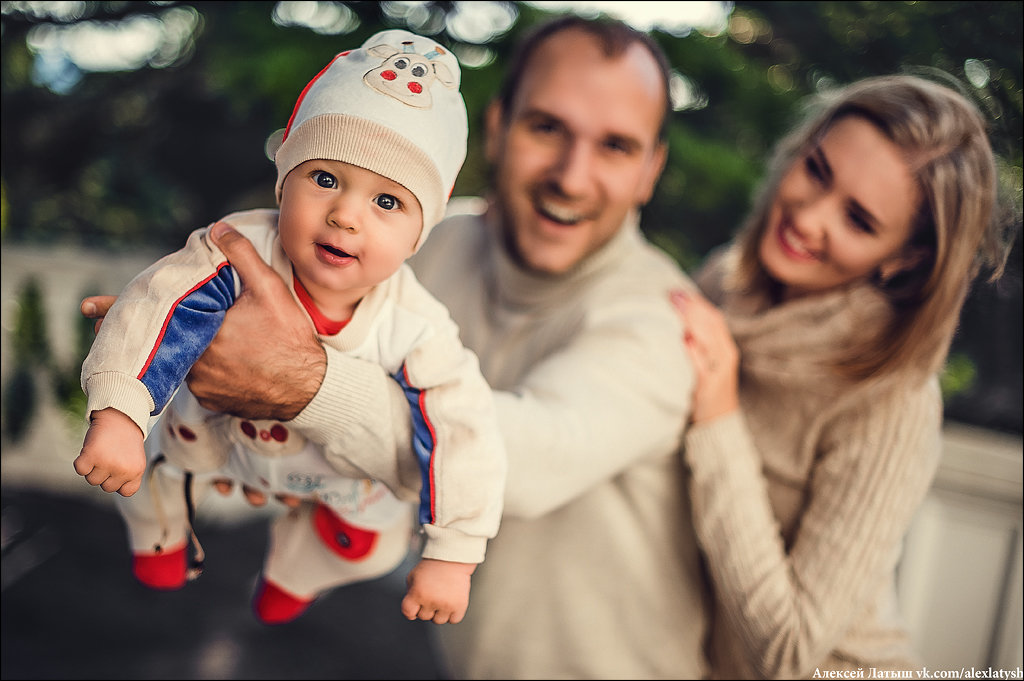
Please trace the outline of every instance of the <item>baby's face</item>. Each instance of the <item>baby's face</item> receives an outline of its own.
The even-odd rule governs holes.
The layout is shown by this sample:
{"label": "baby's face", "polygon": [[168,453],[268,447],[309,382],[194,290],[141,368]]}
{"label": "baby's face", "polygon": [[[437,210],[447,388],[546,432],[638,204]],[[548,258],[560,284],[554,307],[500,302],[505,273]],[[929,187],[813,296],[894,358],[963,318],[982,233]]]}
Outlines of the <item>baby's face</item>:
{"label": "baby's face", "polygon": [[289,172],[283,183],[280,207],[279,229],[282,245],[293,265],[296,274],[321,311],[331,319],[347,319],[356,303],[374,286],[391,276],[412,253],[422,228],[423,218],[421,206],[412,193],[400,184],[368,170],[338,161],[312,160],[303,163]]}

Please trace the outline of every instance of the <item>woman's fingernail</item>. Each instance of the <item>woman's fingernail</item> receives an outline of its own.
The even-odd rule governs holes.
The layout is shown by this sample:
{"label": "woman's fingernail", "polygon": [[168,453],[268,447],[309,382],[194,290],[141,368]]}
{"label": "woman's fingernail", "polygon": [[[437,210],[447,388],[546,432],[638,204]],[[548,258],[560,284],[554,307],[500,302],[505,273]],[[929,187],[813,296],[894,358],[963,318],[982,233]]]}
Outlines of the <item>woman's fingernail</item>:
{"label": "woman's fingernail", "polygon": [[97,310],[95,304],[90,302],[87,302],[82,305],[82,311],[84,315],[89,316],[96,314]]}

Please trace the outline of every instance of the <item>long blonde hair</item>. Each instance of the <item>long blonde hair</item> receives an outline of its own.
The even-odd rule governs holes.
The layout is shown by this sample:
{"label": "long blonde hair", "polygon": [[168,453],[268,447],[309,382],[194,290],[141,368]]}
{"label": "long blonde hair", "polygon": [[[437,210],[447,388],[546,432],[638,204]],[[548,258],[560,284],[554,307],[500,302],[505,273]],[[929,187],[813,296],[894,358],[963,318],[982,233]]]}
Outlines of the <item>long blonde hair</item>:
{"label": "long blonde hair", "polygon": [[894,308],[893,320],[862,346],[837,363],[836,369],[843,375],[855,379],[882,376],[899,368],[914,367],[933,372],[943,367],[969,286],[984,266],[991,269],[993,280],[1002,274],[1010,247],[1006,227],[997,217],[997,168],[982,114],[969,100],[949,87],[918,76],[896,75],[868,78],[820,95],[804,121],[778,144],[755,204],[737,239],[736,259],[731,285],[745,291],[777,288],[758,260],[758,245],[768,222],[769,211],[783,175],[820,140],[838,119],[856,115],[872,123],[904,153],[915,175],[922,197],[916,213],[910,245],[929,254],[914,267],[884,282],[876,279],[873,283],[887,296]]}

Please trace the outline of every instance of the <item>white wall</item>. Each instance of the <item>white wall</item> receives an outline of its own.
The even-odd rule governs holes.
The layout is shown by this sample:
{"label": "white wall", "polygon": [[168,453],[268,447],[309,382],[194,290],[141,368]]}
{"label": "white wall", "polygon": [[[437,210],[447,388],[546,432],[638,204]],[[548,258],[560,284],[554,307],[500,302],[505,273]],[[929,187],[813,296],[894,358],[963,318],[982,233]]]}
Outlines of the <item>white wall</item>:
{"label": "white wall", "polygon": [[930,669],[1016,669],[1024,665],[1024,646],[1022,642],[1022,439],[957,424],[946,424],[943,457],[935,483],[917,515],[906,540],[899,576],[901,605],[917,645]]}

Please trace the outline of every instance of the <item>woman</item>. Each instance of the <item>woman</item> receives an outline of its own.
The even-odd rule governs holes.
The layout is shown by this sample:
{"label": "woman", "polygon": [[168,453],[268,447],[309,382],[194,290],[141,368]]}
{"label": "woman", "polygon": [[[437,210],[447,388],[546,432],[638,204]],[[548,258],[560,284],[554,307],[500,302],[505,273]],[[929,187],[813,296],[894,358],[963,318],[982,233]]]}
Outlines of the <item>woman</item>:
{"label": "woman", "polygon": [[691,426],[685,439],[685,457],[690,469],[694,520],[715,593],[716,606],[710,650],[716,677],[810,677],[818,670],[921,669],[900,623],[894,597],[894,576],[904,534],[931,484],[940,456],[942,406],[938,380],[969,284],[986,264],[999,277],[1009,249],[996,222],[996,172],[982,116],[968,101],[947,87],[917,77],[893,76],[865,79],[833,94],[778,146],[767,182],[744,229],[722,252],[713,255],[697,278],[705,298],[677,293],[675,300],[686,329],[685,343],[699,373]]}

